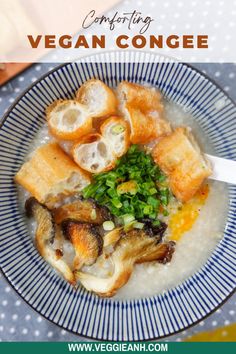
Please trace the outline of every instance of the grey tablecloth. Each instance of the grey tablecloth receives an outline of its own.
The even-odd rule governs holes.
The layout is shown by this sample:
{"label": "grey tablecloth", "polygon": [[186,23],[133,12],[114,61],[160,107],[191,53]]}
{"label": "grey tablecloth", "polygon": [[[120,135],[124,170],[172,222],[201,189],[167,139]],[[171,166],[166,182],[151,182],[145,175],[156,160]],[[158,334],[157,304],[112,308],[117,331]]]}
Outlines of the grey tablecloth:
{"label": "grey tablecloth", "polygon": [[[66,331],[49,322],[38,314],[21,299],[19,297],[10,286],[5,278],[0,273],[0,340],[5,341],[76,341],[84,339]],[[0,88],[0,117],[1,117],[22,91],[39,77],[53,68],[53,64],[35,64],[10,82]],[[214,328],[226,325],[236,321],[236,294],[234,294],[224,305],[203,321],[183,332],[165,339],[167,341],[179,341],[197,332]],[[217,82],[229,95],[232,99],[236,100],[236,64],[197,64],[196,66]]]}

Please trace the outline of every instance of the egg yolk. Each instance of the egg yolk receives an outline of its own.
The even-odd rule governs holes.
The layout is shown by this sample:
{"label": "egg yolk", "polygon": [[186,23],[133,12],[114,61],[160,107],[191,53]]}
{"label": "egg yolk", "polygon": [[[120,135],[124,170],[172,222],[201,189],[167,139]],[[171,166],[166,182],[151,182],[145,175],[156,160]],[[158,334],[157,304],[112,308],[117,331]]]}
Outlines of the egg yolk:
{"label": "egg yolk", "polygon": [[182,205],[177,212],[171,215],[169,222],[170,234],[169,238],[172,240],[177,241],[181,238],[184,233],[190,230],[197,219],[199,215],[202,206],[204,205],[209,193],[209,185],[206,184],[202,186],[195,196],[188,202]]}

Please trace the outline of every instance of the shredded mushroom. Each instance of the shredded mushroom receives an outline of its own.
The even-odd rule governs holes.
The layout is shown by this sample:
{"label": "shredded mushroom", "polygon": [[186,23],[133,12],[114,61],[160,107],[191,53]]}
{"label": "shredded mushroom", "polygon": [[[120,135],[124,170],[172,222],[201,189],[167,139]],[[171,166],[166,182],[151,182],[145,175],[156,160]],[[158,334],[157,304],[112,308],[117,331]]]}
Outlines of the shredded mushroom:
{"label": "shredded mushroom", "polygon": [[170,261],[174,248],[174,242],[164,243],[160,243],[160,236],[154,236],[142,230],[131,230],[121,237],[116,243],[114,251],[111,256],[111,260],[113,264],[113,275],[107,278],[101,278],[81,271],[76,273],[76,276],[87,290],[92,291],[103,297],[110,297],[114,295],[120,287],[126,284],[132,273],[135,263],[140,263],[148,261],[155,261],[165,262]]}
{"label": "shredded mushroom", "polygon": [[75,250],[74,267],[73,267],[75,272],[85,265],[89,266],[95,263],[98,257],[102,252],[103,244],[103,240],[100,235],[98,227],[95,225],[87,223],[83,223],[73,220],[67,220],[62,223],[62,228],[64,236],[69,239],[73,246]]}
{"label": "shredded mushroom", "polygon": [[81,222],[85,222],[99,225],[103,223],[104,221],[112,219],[110,214],[107,208],[103,206],[99,206],[92,200],[88,200],[78,199],[70,203],[54,209],[52,211],[54,219],[57,224],[61,224],[64,220],[71,219]]}
{"label": "shredded mushroom", "polygon": [[41,256],[50,264],[61,273],[68,282],[74,285],[76,281],[75,277],[69,266],[67,264],[62,258],[60,250],[53,249],[52,245],[55,235],[55,230],[53,221],[52,216],[49,210],[44,206],[39,203],[35,198],[31,197],[26,201],[25,205],[26,213],[28,217],[34,216],[37,222],[37,226],[35,238],[36,246]]}

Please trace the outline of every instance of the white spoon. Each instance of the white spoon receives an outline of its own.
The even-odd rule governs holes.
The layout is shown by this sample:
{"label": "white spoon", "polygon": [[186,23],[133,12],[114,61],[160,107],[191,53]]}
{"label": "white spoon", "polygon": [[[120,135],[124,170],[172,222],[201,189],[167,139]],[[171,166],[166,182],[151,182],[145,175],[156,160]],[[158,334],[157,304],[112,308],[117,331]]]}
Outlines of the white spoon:
{"label": "white spoon", "polygon": [[206,154],[205,154],[207,158],[211,163],[213,167],[213,174],[208,178],[212,179],[233,184],[236,184],[236,161],[226,159]]}

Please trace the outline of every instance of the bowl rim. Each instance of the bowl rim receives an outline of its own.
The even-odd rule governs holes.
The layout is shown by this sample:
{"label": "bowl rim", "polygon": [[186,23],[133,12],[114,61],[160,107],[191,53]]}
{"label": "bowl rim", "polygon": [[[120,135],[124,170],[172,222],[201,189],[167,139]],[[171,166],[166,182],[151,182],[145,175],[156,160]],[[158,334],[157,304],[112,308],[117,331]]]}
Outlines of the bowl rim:
{"label": "bowl rim", "polygon": [[[19,102],[27,93],[31,89],[51,74],[65,67],[74,63],[84,63],[85,58],[95,57],[104,54],[104,55],[114,53],[132,53],[136,54],[141,52],[137,50],[116,51],[110,50],[111,51],[106,51],[95,54],[85,55],[75,61],[63,63],[57,65],[52,69],[48,71],[42,75],[36,80],[24,89],[20,95],[16,97],[14,101],[9,107],[2,117],[0,124],[0,131],[10,113]],[[132,339],[133,342],[140,341],[146,342],[154,340],[160,340],[168,337],[172,337],[196,325],[213,314],[218,309],[222,306],[233,296],[236,291],[236,286],[220,303],[206,314],[199,319],[188,325],[184,328],[174,331],[173,333],[161,335],[157,337],[153,337],[148,339]],[[95,337],[77,333],[75,330],[69,329],[47,317],[47,316],[41,313],[28,302],[16,287],[7,276],[0,265],[0,270],[4,277],[12,288],[28,306],[34,310],[34,312],[43,317],[43,318],[57,326],[57,327],[82,338],[86,338],[95,341],[97,340],[102,341],[110,341],[109,339],[105,339],[101,338],[97,339]],[[192,71],[198,74],[210,82],[218,88],[231,103],[236,107],[236,103],[224,89],[213,79],[199,69],[191,65],[193,64],[186,63],[162,54],[156,53],[151,53],[147,51],[142,51],[143,54],[150,54],[156,57],[163,58],[168,58],[171,63],[175,62],[188,67]],[[116,339],[117,342],[122,342],[122,340]],[[118,302],[123,301],[122,299],[117,299]],[[128,62],[132,63],[132,59]],[[32,63],[35,65],[39,63]],[[148,297],[150,298],[154,296],[154,295]],[[49,64],[47,63],[41,63],[44,64]],[[14,78],[9,81],[11,82]]]}

